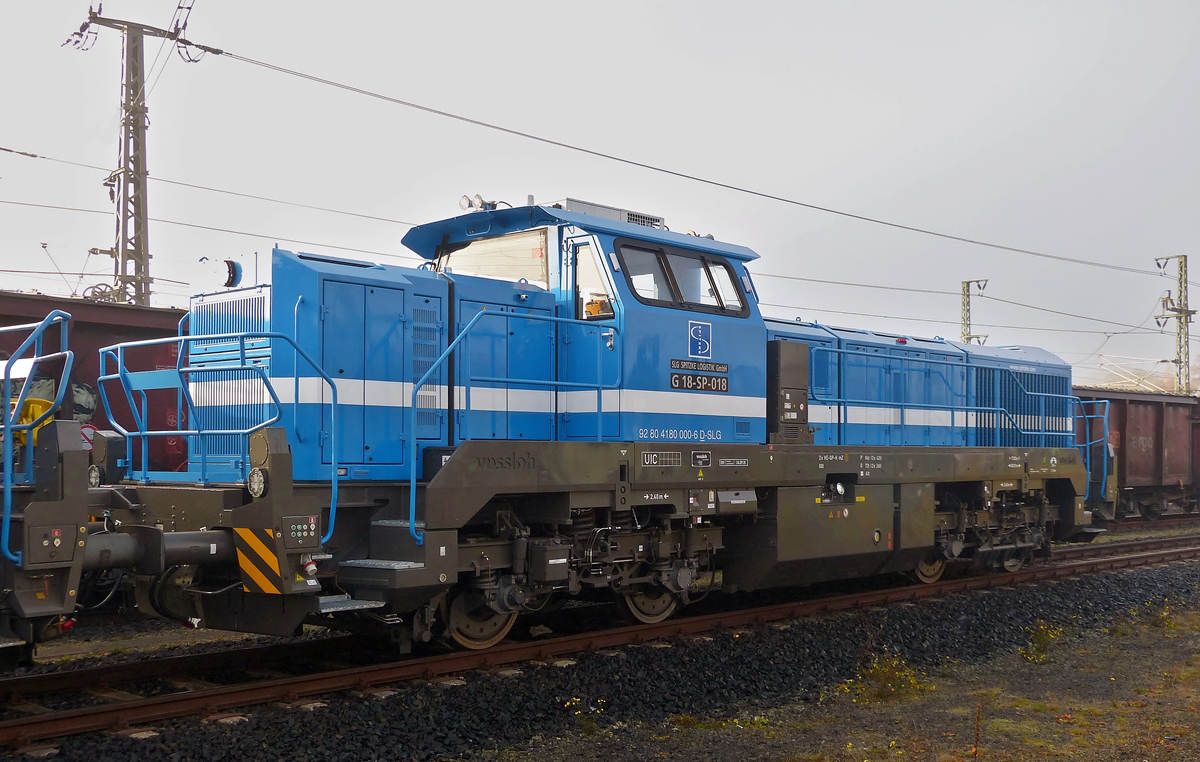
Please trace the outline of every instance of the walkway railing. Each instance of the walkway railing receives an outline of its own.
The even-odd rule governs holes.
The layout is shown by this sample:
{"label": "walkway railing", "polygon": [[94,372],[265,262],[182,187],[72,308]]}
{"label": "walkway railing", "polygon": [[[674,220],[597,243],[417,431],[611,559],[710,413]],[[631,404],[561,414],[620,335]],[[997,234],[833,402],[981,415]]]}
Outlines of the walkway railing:
{"label": "walkway railing", "polygon": [[[118,344],[100,349],[100,370],[98,386],[107,417],[114,429],[140,448],[140,468],[134,469],[130,462],[130,476],[141,481],[149,480],[149,438],[183,436],[196,443],[199,457],[198,483],[210,484],[208,444],[216,437],[237,437],[242,456],[238,469],[241,479],[245,478],[249,463],[249,435],[280,421],[282,407],[261,360],[268,341],[285,341],[331,388],[331,506],[327,530],[321,540],[323,545],[331,539],[335,526],[339,483],[337,449],[337,389],[331,377],[288,335],[276,332],[237,333],[171,337]],[[209,374],[240,374],[248,374],[247,380],[258,379],[269,397],[270,415],[261,415],[262,420],[241,428],[209,428],[204,426],[204,416],[195,414],[198,408],[191,389],[197,377]],[[176,368],[130,372],[126,363],[128,350],[174,343],[179,348]],[[149,427],[149,406],[147,392],[152,390],[174,390],[184,405],[178,411],[176,428],[152,431]],[[133,429],[126,429],[114,416],[105,383],[119,381],[133,418]],[[185,363],[198,343],[209,355],[206,360],[215,364],[194,366]],[[184,428],[185,413],[191,428]]]}
{"label": "walkway railing", "polygon": [[[1109,473],[1109,420],[1110,400],[1079,400],[1080,413],[1077,419],[1083,431],[1082,441],[1077,441],[1077,445],[1083,453],[1084,461],[1089,473],[1088,487],[1085,499],[1090,501],[1092,497],[1092,484],[1098,482],[1101,501],[1107,493],[1107,485]],[[1098,432],[1093,439],[1092,428],[1097,428]],[[1098,467],[1100,479],[1094,479]],[[1094,456],[1097,450],[1101,453],[1098,459]],[[1088,412],[1088,406],[1094,406],[1092,412]],[[1100,425],[1093,426],[1094,422]]]}
{"label": "walkway railing", "polygon": [[[836,406],[839,410],[838,422],[845,423],[849,406],[898,410],[900,420],[891,425],[899,426],[902,432],[909,427],[923,427],[929,424],[908,422],[908,412],[918,410],[951,412],[950,430],[962,429],[964,436],[973,428],[977,430],[986,427],[978,422],[978,415],[995,415],[994,421],[991,426],[996,437],[995,446],[1001,446],[1001,432],[1011,432],[1036,438],[1038,443],[1023,446],[1058,446],[1047,437],[1074,437],[1074,430],[1070,427],[1074,419],[1070,411],[1070,404],[1080,402],[1079,398],[1068,395],[1027,391],[1013,372],[1002,369],[986,368],[1011,376],[1013,384],[1028,398],[1036,400],[1038,408],[1036,412],[1013,411],[1000,405],[978,405],[966,404],[973,387],[970,371],[979,369],[965,364],[925,358],[889,358],[901,362],[919,364],[923,367],[932,366],[964,371],[961,387],[957,389],[942,371],[934,374],[945,386],[944,395],[952,399],[962,399],[963,403],[919,403],[900,400],[860,399],[841,396],[823,396],[813,393],[813,401]],[[878,357],[850,350],[816,347],[812,354],[825,353],[861,358]],[[974,423],[964,416],[962,425],[957,425],[953,416],[956,412],[977,414]],[[1037,428],[1025,429],[1020,419],[1032,417],[1037,421]],[[850,363],[843,361],[838,363],[841,371],[843,385]],[[1059,427],[1048,427],[1048,423],[1055,420],[1062,421]],[[1057,403],[1062,409],[1047,411]]]}
{"label": "walkway railing", "polygon": [[[889,425],[899,426],[903,438],[907,427],[922,428],[930,424],[908,422],[908,411],[936,411],[950,413],[950,432],[961,430],[965,446],[970,431],[988,428],[988,423],[979,424],[979,416],[990,416],[994,441],[990,446],[1074,447],[1079,449],[1089,475],[1086,498],[1091,496],[1093,467],[1098,459],[1103,474],[1100,480],[1102,493],[1106,489],[1108,453],[1105,446],[1099,459],[1094,457],[1094,449],[1108,439],[1108,401],[1085,401],[1073,395],[1030,391],[1010,369],[986,368],[927,358],[909,358],[886,356],[891,361],[963,370],[961,389],[957,389],[942,370],[933,374],[945,384],[944,395],[964,400],[963,404],[915,403],[901,400],[857,399],[839,396],[822,396],[811,392],[814,401],[837,407],[839,424],[846,424],[850,406],[895,410],[899,412],[899,421]],[[989,385],[997,403],[1001,398],[1002,386],[1018,391],[1027,399],[1036,402],[1037,412],[1014,411],[999,405],[972,405],[964,403],[975,388],[971,371],[990,370],[996,375]],[[852,350],[816,347],[812,354],[827,353],[842,356],[840,385],[844,383],[848,365],[844,357],[873,358],[885,356],[866,354]],[[1036,442],[1004,445],[1003,434],[1030,438]],[[1101,436],[1097,439],[1090,439],[1093,422],[1100,422]],[[1033,419],[1036,423],[1035,428],[1025,429],[1021,419]],[[955,425],[956,413],[963,413],[963,425]],[[976,416],[975,422],[971,422],[968,413]],[[1084,433],[1080,433],[1080,422]]]}
{"label": "walkway railing", "polygon": [[[13,490],[16,483],[29,484],[34,482],[34,459],[36,430],[53,417],[61,404],[68,385],[74,357],[68,345],[70,313],[55,309],[40,322],[0,328],[0,334],[29,333],[5,362],[0,403],[0,438],[3,442],[3,514],[0,529],[0,550],[4,557],[18,566],[22,565],[23,552],[10,550]],[[62,359],[62,367],[54,399],[49,407],[39,412],[23,423],[20,419],[37,369],[41,364]],[[24,473],[14,473],[16,439],[19,433],[24,433]],[[50,353],[44,351],[44,336],[55,325],[59,330],[59,351]],[[14,371],[23,378],[19,393],[13,397]]]}

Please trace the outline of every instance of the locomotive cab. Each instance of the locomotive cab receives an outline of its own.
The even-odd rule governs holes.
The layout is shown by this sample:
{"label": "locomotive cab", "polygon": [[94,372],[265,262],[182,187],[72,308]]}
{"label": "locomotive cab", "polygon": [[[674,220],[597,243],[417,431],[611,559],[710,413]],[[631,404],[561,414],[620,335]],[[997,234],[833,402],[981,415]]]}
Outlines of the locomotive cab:
{"label": "locomotive cab", "polygon": [[[766,438],[765,329],[745,264],[758,256],[747,248],[665,230],[658,218],[569,200],[555,206],[481,212],[413,228],[404,238],[405,245],[433,262],[433,269],[453,282],[457,305],[478,287],[456,282],[465,275],[516,283],[523,288],[553,293],[555,317],[573,322],[560,322],[551,355],[542,355],[529,343],[517,355],[487,339],[483,350],[471,338],[470,362],[473,374],[485,367],[492,378],[504,376],[501,365],[508,363],[508,412],[552,412],[553,427],[497,433],[495,438],[573,440],[764,442]],[[531,379],[555,379],[553,399],[531,382],[515,395],[512,379],[521,371]],[[487,438],[500,428],[484,425],[454,439]],[[471,305],[454,318],[462,327],[475,312]],[[547,334],[552,326],[544,322],[534,334]],[[623,217],[618,220],[596,215],[597,211]]]}

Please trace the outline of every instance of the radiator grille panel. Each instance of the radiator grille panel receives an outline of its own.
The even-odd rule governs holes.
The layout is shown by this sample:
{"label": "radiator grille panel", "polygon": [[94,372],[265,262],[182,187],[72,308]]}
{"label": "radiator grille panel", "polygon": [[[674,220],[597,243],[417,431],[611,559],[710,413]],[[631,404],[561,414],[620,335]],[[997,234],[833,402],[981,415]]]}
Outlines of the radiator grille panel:
{"label": "radiator grille panel", "polygon": [[[413,359],[413,382],[417,381],[432,367],[434,362],[440,354],[439,341],[440,331],[438,325],[438,312],[432,309],[416,308],[413,312],[413,345],[412,349]],[[418,413],[418,425],[430,424],[429,420],[421,420],[426,414]],[[431,423],[436,424],[436,415]]]}
{"label": "radiator grille panel", "polygon": [[[440,300],[430,298],[426,303],[437,306],[433,308],[413,308],[412,349],[412,383],[416,383],[433,367],[442,350],[440,343],[442,334],[440,322]],[[414,435],[418,438],[428,439],[440,436],[442,421],[440,409],[444,400],[434,387],[438,386],[444,381],[444,365],[427,382],[418,393],[415,414]]]}
{"label": "radiator grille panel", "polygon": [[[1039,395],[1070,395],[1070,381],[1065,377],[990,368],[974,368],[976,405],[982,408],[1000,408],[1008,413],[979,412],[976,421],[976,445],[1010,447],[1068,447],[1074,445],[1074,431],[1067,400],[1057,397],[1047,397]],[[1037,432],[1049,432],[1044,437]]]}
{"label": "radiator grille panel", "polygon": [[[193,426],[200,430],[247,430],[266,421],[271,411],[268,392],[262,378],[253,370],[218,370],[223,367],[243,365],[241,349],[243,342],[226,338],[192,342],[188,358],[188,365],[196,370],[187,374],[193,403],[192,416]],[[269,332],[270,328],[270,289],[266,285],[253,289],[195,297],[192,301],[189,331],[193,335]],[[242,457],[245,440],[242,435],[209,435],[189,438],[189,461],[198,464],[201,444],[208,458],[215,461],[230,461]],[[270,339],[245,339],[245,364],[259,366],[266,374],[270,366]]]}

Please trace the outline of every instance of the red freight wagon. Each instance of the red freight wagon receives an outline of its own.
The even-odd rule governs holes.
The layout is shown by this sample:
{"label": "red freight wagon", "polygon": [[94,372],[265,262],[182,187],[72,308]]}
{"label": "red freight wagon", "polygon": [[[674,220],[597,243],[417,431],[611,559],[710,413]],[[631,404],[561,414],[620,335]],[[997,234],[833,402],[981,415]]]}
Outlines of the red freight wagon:
{"label": "red freight wagon", "polygon": [[[159,338],[176,335],[184,311],[178,309],[141,307],[70,298],[0,291],[0,326],[38,322],[53,310],[62,310],[72,315],[68,347],[75,353],[71,383],[57,417],[76,420],[103,429],[111,428],[100,402],[97,387],[100,348],[121,342]],[[186,461],[186,447],[181,438],[150,438],[149,450],[152,467],[174,469]],[[136,370],[176,367],[177,347],[172,344],[149,348],[137,354],[137,359],[146,365],[129,368]],[[156,429],[175,428],[175,399],[150,400],[150,427]],[[127,426],[132,423],[128,406],[115,384],[108,389],[118,421]],[[54,382],[48,377],[60,375],[47,369],[44,389],[31,396],[54,396]],[[14,351],[18,342],[11,337],[0,336],[0,349],[7,353]],[[47,348],[50,352],[57,350],[55,334]]]}
{"label": "red freight wagon", "polygon": [[1195,477],[1200,474],[1197,420],[1200,413],[1196,396],[1084,387],[1074,387],[1074,394],[1084,400],[1109,400],[1108,444],[1116,459],[1117,499],[1113,518],[1136,516],[1153,518],[1168,512],[1196,510],[1198,485]]}

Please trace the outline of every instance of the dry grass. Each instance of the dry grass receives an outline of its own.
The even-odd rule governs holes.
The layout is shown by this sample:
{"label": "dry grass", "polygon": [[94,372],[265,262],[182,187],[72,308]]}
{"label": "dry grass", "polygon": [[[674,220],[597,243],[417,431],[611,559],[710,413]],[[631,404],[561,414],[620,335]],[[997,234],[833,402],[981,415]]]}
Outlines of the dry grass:
{"label": "dry grass", "polygon": [[898,655],[889,652],[885,652],[874,657],[869,664],[856,676],[837,686],[835,690],[850,696],[853,703],[866,703],[899,699],[924,691],[936,690],[936,686],[929,682],[925,674],[911,667]]}

